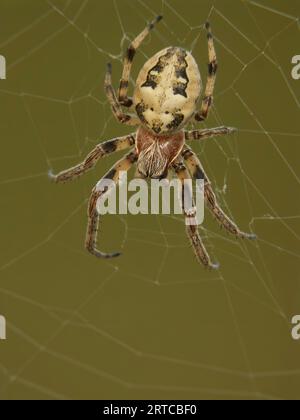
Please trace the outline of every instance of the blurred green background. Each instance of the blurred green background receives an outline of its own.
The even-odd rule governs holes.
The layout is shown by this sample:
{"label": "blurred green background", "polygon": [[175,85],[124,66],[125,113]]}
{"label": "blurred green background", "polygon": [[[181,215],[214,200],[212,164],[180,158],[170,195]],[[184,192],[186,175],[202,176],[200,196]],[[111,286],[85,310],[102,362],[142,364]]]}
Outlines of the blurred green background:
{"label": "blurred green background", "polygon": [[[300,125],[299,110],[300,82],[291,78],[291,57],[300,53],[299,32],[300,1],[260,0],[141,0],[89,1],[73,0],[1,0],[0,53],[7,59],[7,80],[0,80],[1,141],[0,164],[1,247],[0,260],[0,313],[7,318],[7,341],[0,341],[0,399],[84,398],[111,399],[300,398],[300,343],[291,339],[291,317],[300,313],[299,245],[299,155]],[[192,144],[211,178],[221,204],[243,230],[256,231],[258,242],[242,242],[229,236],[206,214],[201,233],[213,258],[221,263],[219,271],[209,272],[197,263],[186,238],[183,218],[176,216],[106,216],[101,226],[101,244],[103,251],[122,250],[123,254],[118,260],[100,261],[88,255],[84,249],[87,199],[93,186],[121,155],[113,155],[100,162],[95,170],[74,183],[54,186],[46,177],[50,168],[56,172],[80,162],[97,142],[132,131],[113,119],[103,91],[105,64],[112,61],[115,87],[121,74],[121,57],[128,43],[155,15],[163,13],[164,19],[141,48],[134,62],[133,81],[146,58],[168,45],[180,45],[192,51],[198,62],[203,79],[206,75],[207,46],[203,23],[209,18],[215,35],[219,67],[215,92],[215,106],[204,127],[226,125],[239,127],[238,134]]]}

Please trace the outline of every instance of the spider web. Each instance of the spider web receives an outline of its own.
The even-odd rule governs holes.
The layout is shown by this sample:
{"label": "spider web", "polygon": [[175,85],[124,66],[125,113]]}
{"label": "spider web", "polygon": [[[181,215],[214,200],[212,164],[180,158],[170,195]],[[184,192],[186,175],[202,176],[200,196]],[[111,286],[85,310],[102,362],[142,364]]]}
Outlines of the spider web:
{"label": "spider web", "polygon": [[[300,83],[291,79],[291,57],[299,52],[299,4],[292,2],[239,0],[226,5],[221,1],[185,2],[128,0],[110,2],[51,0],[31,7],[13,23],[8,18],[2,29],[0,52],[7,57],[7,80],[0,87],[1,115],[11,115],[0,122],[6,152],[1,154],[1,236],[4,240],[0,260],[0,313],[6,316],[8,340],[0,343],[0,398],[267,398],[274,399],[299,397],[299,344],[291,339],[291,318],[300,311],[299,290],[299,187],[298,160]],[[113,156],[101,161],[96,170],[70,185],[54,186],[46,180],[49,169],[60,170],[79,162],[97,142],[131,131],[114,121],[103,92],[105,62],[112,61],[115,87],[120,75],[123,52],[129,42],[156,14],[164,14],[164,19],[141,48],[134,63],[132,83],[142,63],[158,49],[177,44],[191,50],[199,63],[202,77],[206,76],[207,47],[203,24],[208,19],[212,24],[220,67],[217,79],[214,108],[203,127],[236,126],[240,129],[234,136],[191,143],[207,171],[222,207],[242,229],[257,232],[258,240],[254,242],[239,241],[229,236],[207,215],[200,231],[211,257],[222,264],[218,271],[207,272],[195,261],[184,232],[184,222],[181,216],[108,216],[104,219],[101,245],[105,250],[121,246],[124,255],[118,260],[101,261],[91,258],[83,249],[87,201],[91,188],[119,157]],[[7,3],[3,8],[2,14],[11,12]],[[24,142],[18,130],[21,125],[24,132]]]}

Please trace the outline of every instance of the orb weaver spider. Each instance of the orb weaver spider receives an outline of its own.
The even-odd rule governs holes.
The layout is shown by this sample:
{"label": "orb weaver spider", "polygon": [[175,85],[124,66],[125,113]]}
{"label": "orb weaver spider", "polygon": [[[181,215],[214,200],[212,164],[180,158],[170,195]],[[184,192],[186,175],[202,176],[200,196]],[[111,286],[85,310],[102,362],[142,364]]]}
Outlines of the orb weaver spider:
{"label": "orb weaver spider", "polygon": [[[199,110],[196,109],[202,88],[200,73],[196,62],[191,53],[179,47],[169,47],[157,53],[144,64],[136,80],[133,98],[128,97],[129,81],[133,59],[139,46],[162,16],[158,16],[130,44],[124,58],[122,76],[117,94],[112,84],[112,65],[108,64],[105,79],[105,91],[114,116],[120,123],[132,126],[138,126],[136,132],[129,135],[112,139],[99,144],[91,152],[82,163],[56,175],[50,174],[50,178],[56,182],[66,182],[76,178],[94,167],[99,159],[111,153],[132,147],[129,153],[117,163],[104,177],[118,183],[120,171],[128,171],[133,164],[137,164],[137,173],[139,177],[161,179],[167,177],[169,170],[173,170],[184,186],[184,179],[204,179],[204,196],[206,205],[221,225],[229,232],[240,238],[255,239],[255,234],[242,232],[237,226],[224,212],[219,205],[208,178],[197,156],[185,142],[191,140],[195,141],[211,137],[229,134],[235,131],[234,128],[222,126],[215,128],[186,131],[182,129],[193,117],[198,123],[206,119],[212,104],[217,68],[216,54],[210,24],[206,23],[209,62],[207,79],[203,98]],[[90,253],[99,258],[113,258],[121,253],[103,253],[96,248],[97,231],[100,217],[97,211],[97,201],[108,189],[93,188],[88,207],[88,225],[85,246]],[[198,260],[206,267],[216,269],[219,265],[212,262],[199,234],[197,225],[186,223],[187,233]],[[136,116],[125,112],[123,108],[135,108]],[[195,217],[194,213],[185,213],[186,218]]]}

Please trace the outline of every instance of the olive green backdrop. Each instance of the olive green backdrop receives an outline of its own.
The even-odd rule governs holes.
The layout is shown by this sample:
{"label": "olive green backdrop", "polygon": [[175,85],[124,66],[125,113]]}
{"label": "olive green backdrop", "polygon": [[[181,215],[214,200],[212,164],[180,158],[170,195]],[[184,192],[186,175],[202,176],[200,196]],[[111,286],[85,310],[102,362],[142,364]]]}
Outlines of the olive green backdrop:
{"label": "olive green backdrop", "polygon": [[[0,80],[0,125],[1,141],[0,164],[0,238],[0,313],[7,319],[7,341],[0,341],[0,399],[73,398],[128,399],[151,398],[300,398],[300,342],[291,338],[291,317],[300,313],[299,245],[299,155],[300,125],[299,110],[300,82],[291,78],[291,57],[300,53],[298,16],[300,11],[299,1],[251,0],[150,0],[83,1],[75,0],[0,0],[0,53],[7,59],[7,80]],[[185,235],[183,219],[177,216],[106,216],[101,226],[101,248],[108,251],[120,250],[124,253],[118,260],[102,261],[89,256],[84,249],[87,200],[92,187],[120,155],[114,155],[100,162],[95,170],[78,181],[64,185],[52,185],[47,178],[48,169],[59,171],[80,161],[96,143],[131,131],[113,119],[103,91],[105,64],[111,60],[115,86],[120,78],[122,53],[132,38],[156,15],[162,13],[164,19],[142,47],[134,63],[133,80],[145,59],[168,45],[177,44],[192,50],[204,79],[206,74],[207,46],[203,24],[209,18],[215,35],[219,66],[215,94],[215,106],[204,127],[226,125],[239,127],[238,134],[192,144],[207,169],[222,206],[244,230],[256,231],[259,240],[251,243],[237,240],[229,236],[206,214],[201,233],[213,258],[221,263],[220,271],[209,272],[197,263]]]}

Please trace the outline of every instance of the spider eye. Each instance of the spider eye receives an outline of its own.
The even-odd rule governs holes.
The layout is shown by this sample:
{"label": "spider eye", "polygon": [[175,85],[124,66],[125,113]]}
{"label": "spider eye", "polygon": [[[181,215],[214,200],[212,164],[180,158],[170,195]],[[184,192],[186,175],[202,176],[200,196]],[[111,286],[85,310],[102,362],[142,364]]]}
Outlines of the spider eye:
{"label": "spider eye", "polygon": [[151,107],[150,110],[153,111],[155,110]]}
{"label": "spider eye", "polygon": [[165,114],[169,114],[169,111],[165,111]]}

